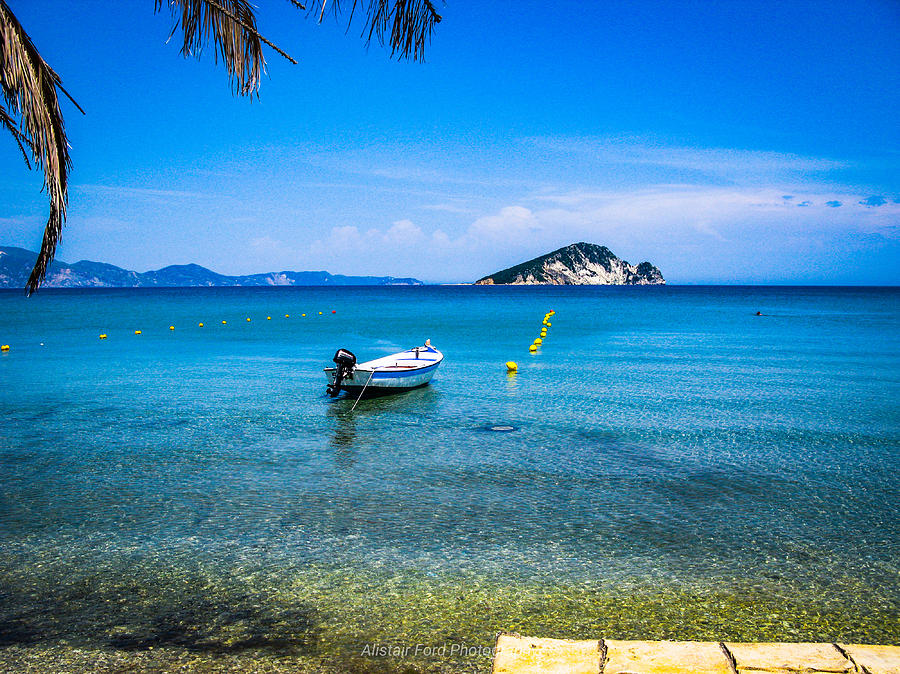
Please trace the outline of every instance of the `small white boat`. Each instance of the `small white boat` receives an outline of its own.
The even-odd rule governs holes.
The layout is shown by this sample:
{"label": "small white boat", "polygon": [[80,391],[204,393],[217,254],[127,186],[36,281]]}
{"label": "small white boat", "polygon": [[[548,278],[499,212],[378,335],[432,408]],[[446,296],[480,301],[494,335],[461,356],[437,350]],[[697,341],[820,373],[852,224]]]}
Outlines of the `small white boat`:
{"label": "small white boat", "polygon": [[352,395],[379,395],[404,391],[423,386],[429,383],[443,359],[443,354],[430,345],[430,340],[426,340],[425,345],[412,348],[406,351],[358,364],[354,355],[345,349],[339,349],[334,358],[335,366],[323,369],[329,382],[328,393],[334,397],[343,390]]}

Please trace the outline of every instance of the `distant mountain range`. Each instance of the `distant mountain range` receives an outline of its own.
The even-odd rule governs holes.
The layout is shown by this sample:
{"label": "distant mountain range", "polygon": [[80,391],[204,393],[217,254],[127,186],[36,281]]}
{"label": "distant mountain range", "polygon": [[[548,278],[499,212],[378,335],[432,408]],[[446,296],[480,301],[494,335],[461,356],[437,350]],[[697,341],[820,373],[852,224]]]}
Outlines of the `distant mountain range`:
{"label": "distant mountain range", "polygon": [[495,273],[476,281],[480,285],[506,284],[525,285],[648,285],[666,284],[659,269],[649,262],[632,265],[620,259],[604,246],[579,242]]}
{"label": "distant mountain range", "polygon": [[[423,285],[422,281],[412,278],[334,275],[324,271],[285,271],[239,276],[222,275],[195,264],[173,265],[157,270],[142,273],[128,270],[109,264],[84,260],[71,264],[56,260],[51,264],[43,288],[136,287],[295,286],[398,285]],[[15,247],[0,247],[0,288],[24,288],[38,253]]]}

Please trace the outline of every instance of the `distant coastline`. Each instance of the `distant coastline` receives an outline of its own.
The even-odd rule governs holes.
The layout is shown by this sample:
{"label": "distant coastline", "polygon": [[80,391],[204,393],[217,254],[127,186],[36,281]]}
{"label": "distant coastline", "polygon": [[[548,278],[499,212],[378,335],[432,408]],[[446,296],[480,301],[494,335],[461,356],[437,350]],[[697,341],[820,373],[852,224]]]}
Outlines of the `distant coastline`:
{"label": "distant coastline", "polygon": [[[220,274],[196,264],[172,265],[156,270],[141,273],[105,263],[84,260],[71,264],[56,259],[51,265],[42,288],[129,288],[152,287],[247,287],[270,286],[345,286],[364,285],[387,286],[421,286],[424,282],[411,277],[374,276],[352,276],[333,274],[326,271],[284,271],[235,276]],[[0,247],[0,288],[24,288],[37,255],[35,252],[15,247]]]}

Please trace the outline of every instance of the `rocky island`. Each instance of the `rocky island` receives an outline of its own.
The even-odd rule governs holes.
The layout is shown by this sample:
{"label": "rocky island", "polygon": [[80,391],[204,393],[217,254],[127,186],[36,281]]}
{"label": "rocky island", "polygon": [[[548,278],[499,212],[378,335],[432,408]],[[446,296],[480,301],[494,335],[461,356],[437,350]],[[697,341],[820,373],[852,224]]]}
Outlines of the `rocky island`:
{"label": "rocky island", "polygon": [[509,284],[514,285],[659,285],[666,283],[658,268],[649,262],[633,265],[619,258],[604,246],[582,242],[578,242],[482,278],[476,281],[477,285]]}

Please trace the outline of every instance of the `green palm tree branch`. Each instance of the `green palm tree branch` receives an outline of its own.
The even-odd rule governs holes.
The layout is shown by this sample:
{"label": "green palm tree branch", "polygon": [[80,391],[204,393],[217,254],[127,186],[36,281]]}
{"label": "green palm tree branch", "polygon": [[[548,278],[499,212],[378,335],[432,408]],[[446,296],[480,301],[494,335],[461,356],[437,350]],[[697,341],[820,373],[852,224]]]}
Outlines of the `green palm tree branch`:
{"label": "green palm tree branch", "polygon": [[[59,77],[42,58],[29,37],[4,1],[0,0],[0,88],[6,104],[4,127],[9,130],[16,129],[13,135],[20,144],[29,147],[35,165],[44,171],[44,188],[48,191],[50,209],[39,254],[27,283],[26,292],[32,294],[44,279],[60,238],[66,215],[68,174],[71,168],[68,145],[56,90],[60,83]],[[21,120],[17,128],[12,122],[12,114]]]}
{"label": "green palm tree branch", "polygon": [[[391,49],[391,56],[402,59],[423,60],[425,47],[430,41],[435,25],[442,20],[432,0],[367,0],[362,35],[369,45],[374,37],[383,47],[386,43]],[[336,17],[342,15],[345,3],[340,0],[332,0],[332,10]],[[358,6],[365,4],[360,0],[353,0],[350,8],[348,24],[349,29]],[[322,0],[319,15],[319,21],[323,17],[328,0]]]}

